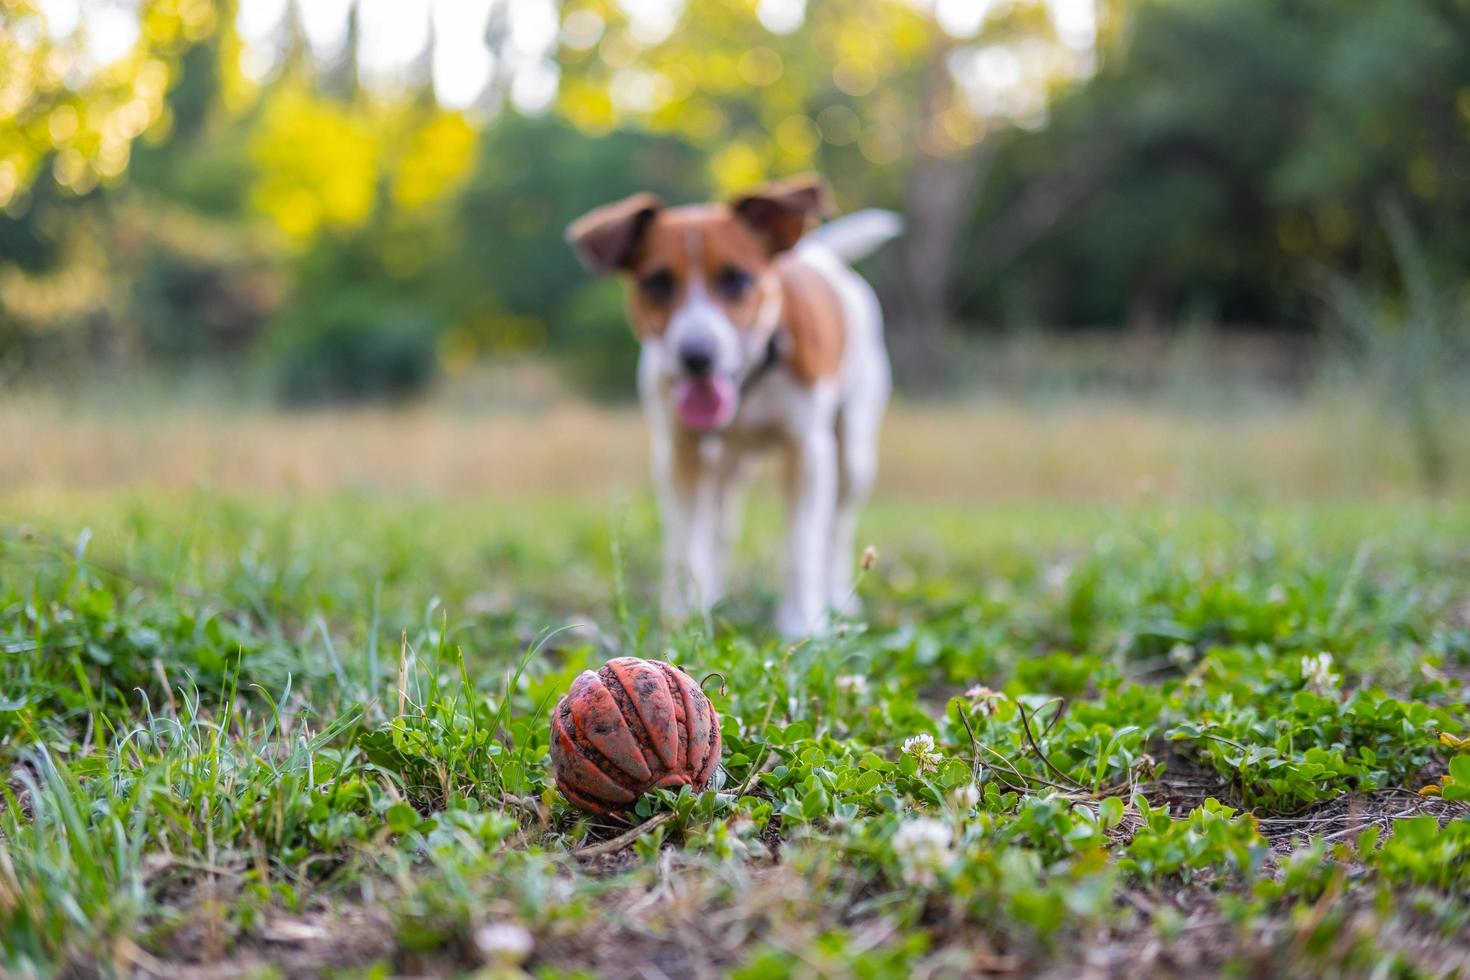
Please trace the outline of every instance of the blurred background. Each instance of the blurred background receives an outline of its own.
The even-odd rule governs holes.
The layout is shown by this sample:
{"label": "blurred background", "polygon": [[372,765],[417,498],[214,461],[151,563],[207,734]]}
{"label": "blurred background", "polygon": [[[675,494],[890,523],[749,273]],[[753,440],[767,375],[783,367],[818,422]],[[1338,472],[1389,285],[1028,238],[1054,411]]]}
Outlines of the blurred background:
{"label": "blurred background", "polygon": [[1470,6],[1466,0],[136,0],[0,0],[0,489],[30,493],[125,486],[290,491],[344,487],[473,494],[643,487],[643,436],[631,402],[636,348],[621,313],[621,283],[589,279],[561,241],[564,224],[587,209],[644,188],[677,202],[729,195],[767,179],[816,170],[828,176],[842,210],[881,205],[904,213],[908,233],[863,268],[882,294],[902,394],[886,433],[885,491],[965,500],[1041,496],[1124,501],[1153,496],[1454,494],[1470,483]]}

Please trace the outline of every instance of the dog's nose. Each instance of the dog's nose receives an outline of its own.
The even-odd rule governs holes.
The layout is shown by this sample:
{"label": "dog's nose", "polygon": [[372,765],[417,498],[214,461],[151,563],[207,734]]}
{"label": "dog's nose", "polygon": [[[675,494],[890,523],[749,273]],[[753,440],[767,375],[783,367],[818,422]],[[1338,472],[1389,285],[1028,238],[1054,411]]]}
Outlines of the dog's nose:
{"label": "dog's nose", "polygon": [[713,346],[705,340],[687,340],[679,346],[679,356],[680,362],[685,372],[694,377],[703,377],[709,375],[712,371],[714,356]]}

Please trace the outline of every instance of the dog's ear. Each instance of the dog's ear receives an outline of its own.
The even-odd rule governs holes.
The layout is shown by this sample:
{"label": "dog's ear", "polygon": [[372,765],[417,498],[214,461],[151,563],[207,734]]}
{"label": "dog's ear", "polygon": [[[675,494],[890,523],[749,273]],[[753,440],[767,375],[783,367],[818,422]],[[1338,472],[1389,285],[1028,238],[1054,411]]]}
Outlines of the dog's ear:
{"label": "dog's ear", "polygon": [[733,212],[758,232],[772,254],[792,248],[805,232],[820,218],[828,216],[832,211],[830,190],[822,178],[813,174],[774,183],[731,202]]}
{"label": "dog's ear", "polygon": [[639,193],[620,201],[595,209],[571,223],[565,233],[566,240],[586,268],[598,274],[605,274],[615,269],[626,268],[642,238],[662,207],[661,199],[650,193]]}

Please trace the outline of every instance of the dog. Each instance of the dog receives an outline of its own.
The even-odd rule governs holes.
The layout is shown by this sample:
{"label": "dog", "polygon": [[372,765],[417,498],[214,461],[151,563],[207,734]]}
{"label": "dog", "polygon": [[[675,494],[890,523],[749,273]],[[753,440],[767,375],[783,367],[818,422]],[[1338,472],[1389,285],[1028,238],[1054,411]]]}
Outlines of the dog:
{"label": "dog", "polygon": [[569,225],[565,237],[585,267],[596,274],[622,273],[631,281],[626,310],[641,347],[637,387],[651,437],[651,461],[664,535],[662,604],[665,617],[678,620],[710,609],[723,595],[728,555],[738,527],[741,491],[753,457],[772,448],[782,450],[789,517],[783,587],[774,625],[788,639],[825,630],[831,613],[852,613],[854,544],[858,511],[876,479],[879,432],[892,386],[880,305],[871,287],[849,267],[901,232],[901,221],[891,212],[867,210],[816,226],[831,210],[825,182],[810,176],[773,184],[726,203],[667,207],[653,194],[641,193],[590,212]]}

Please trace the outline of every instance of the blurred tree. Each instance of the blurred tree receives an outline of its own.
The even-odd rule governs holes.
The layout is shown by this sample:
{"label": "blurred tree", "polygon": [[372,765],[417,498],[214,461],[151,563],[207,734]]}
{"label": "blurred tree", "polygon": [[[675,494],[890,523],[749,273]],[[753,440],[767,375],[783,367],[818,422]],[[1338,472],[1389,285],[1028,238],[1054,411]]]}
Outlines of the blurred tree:
{"label": "blurred tree", "polygon": [[831,175],[841,197],[865,204],[887,201],[901,205],[907,219],[892,344],[909,378],[933,380],[944,370],[943,343],[950,315],[955,256],[984,161],[988,136],[1013,124],[1041,125],[1052,89],[1087,74],[1095,57],[1096,14],[1089,12],[1084,37],[1063,38],[1043,0],[1019,0],[1005,5],[908,2],[901,0],[813,0],[802,3],[733,3],[726,0],[690,0],[677,19],[630,16],[612,0],[569,0],[563,6],[562,86],[557,108],[583,132],[595,136],[634,122],[708,148],[712,191],[726,195],[767,178],[820,166]]}
{"label": "blurred tree", "polygon": [[[165,131],[173,121],[165,112],[165,93],[176,71],[179,53],[219,28],[219,10],[211,0],[141,0],[134,15],[119,8],[106,23],[79,19],[75,25],[52,23],[33,0],[0,0],[4,20],[0,35],[0,157],[0,208],[14,207],[48,163],[58,185],[81,194],[101,181],[118,179],[127,166],[133,141],[153,126]],[[135,29],[137,38],[129,44],[117,43]]]}
{"label": "blurred tree", "polygon": [[[360,77],[369,5],[350,4],[342,55],[325,56],[306,43],[300,0],[265,39],[242,40],[230,0],[141,0],[131,8],[84,1],[78,23],[47,22],[36,0],[0,1],[0,342],[184,361],[247,347],[265,323],[273,337],[263,353],[286,363],[332,359],[358,339],[401,367],[368,372],[412,384],[426,364],[461,365],[478,352],[549,350],[591,388],[624,391],[634,348],[618,312],[618,287],[581,276],[560,239],[565,221],[590,206],[646,186],[677,200],[727,194],[767,178],[819,168],[848,206],[886,205],[906,212],[909,232],[875,269],[890,307],[891,343],[911,379],[942,375],[951,326],[1131,324],[1142,335],[1193,319],[1303,328],[1323,321],[1323,300],[1305,287],[1325,267],[1358,281],[1389,310],[1404,277],[1377,215],[1385,196],[1398,198],[1436,282],[1463,282],[1470,244],[1470,5],[1463,0],[877,0],[560,0],[558,23],[540,0],[495,3],[484,32],[489,79],[473,110],[451,112],[434,103],[427,47],[389,85]],[[525,38],[539,17],[560,81],[549,115],[524,116],[517,84],[547,65]],[[327,377],[309,362],[280,372]]]}
{"label": "blurred tree", "polygon": [[201,213],[237,221],[245,214],[252,169],[247,149],[251,120],[241,111],[250,105],[239,98],[238,39],[227,25],[217,33],[187,49],[180,57],[175,79],[166,96],[165,112],[173,123],[159,138],[140,140],[134,147],[125,188],[153,198],[162,198]]}
{"label": "blurred tree", "polygon": [[[63,183],[56,167],[44,168],[0,217],[0,322],[9,351],[55,371],[69,361],[145,358],[179,364],[238,350],[251,342],[280,293],[278,278],[243,216],[244,143],[222,105],[222,91],[232,71],[229,7],[212,3],[208,22],[193,14],[189,31],[176,36],[160,31],[158,18],[177,15],[184,8],[156,6],[139,11],[139,39],[128,51],[145,50],[148,38],[167,40],[169,83],[155,112],[157,121],[139,138],[124,146],[129,169],[122,175]],[[57,99],[90,115],[105,108],[112,92],[89,104],[88,72],[96,70],[95,34],[105,29],[125,38],[127,22],[99,20],[49,25],[48,41],[78,60],[65,92],[33,93],[36,100]],[[49,151],[58,165],[69,147]],[[126,53],[110,65],[127,64]],[[80,148],[103,150],[83,141]]]}
{"label": "blurred tree", "polygon": [[[1397,283],[1399,263],[1376,215],[1386,193],[1402,198],[1430,261],[1448,269],[1470,266],[1470,6],[1455,0],[1408,0],[1386,5],[1364,0],[1209,0],[1185,5],[1148,0],[1133,10],[1127,39],[1089,84],[1059,99],[1046,129],[1008,137],[973,216],[967,262],[975,271],[959,295],[961,313],[972,320],[1005,321],[1015,310],[1046,324],[1132,324],[1138,330],[1161,329],[1185,317],[1303,329],[1321,318],[1309,284],[1324,265],[1379,286]],[[1025,249],[986,254],[982,228],[1084,159],[1094,175],[1073,195],[1049,195],[1058,220]],[[1110,146],[1104,155],[1093,151],[1101,138]]]}
{"label": "blurred tree", "polygon": [[461,243],[447,265],[439,295],[454,298],[453,316],[459,343],[491,354],[546,350],[562,360],[577,381],[596,394],[629,396],[637,349],[621,311],[620,284],[604,281],[590,282],[563,241],[561,232],[572,219],[597,205],[654,185],[671,199],[692,198],[703,192],[702,154],[682,140],[631,130],[618,130],[590,143],[575,129],[554,118],[526,118],[509,113],[485,132],[480,156],[489,163],[477,173],[455,206],[455,239]]}
{"label": "blurred tree", "polygon": [[445,268],[455,264],[459,246],[452,212],[458,191],[474,170],[478,135],[462,114],[439,109],[426,99],[380,104],[365,100],[345,101],[315,92],[303,81],[287,81],[267,93],[249,145],[254,177],[249,200],[296,248],[293,260],[297,290],[274,325],[281,338],[268,349],[279,364],[279,391],[292,402],[411,394],[425,386],[435,373],[435,344],[454,315],[456,289],[442,290]]}

